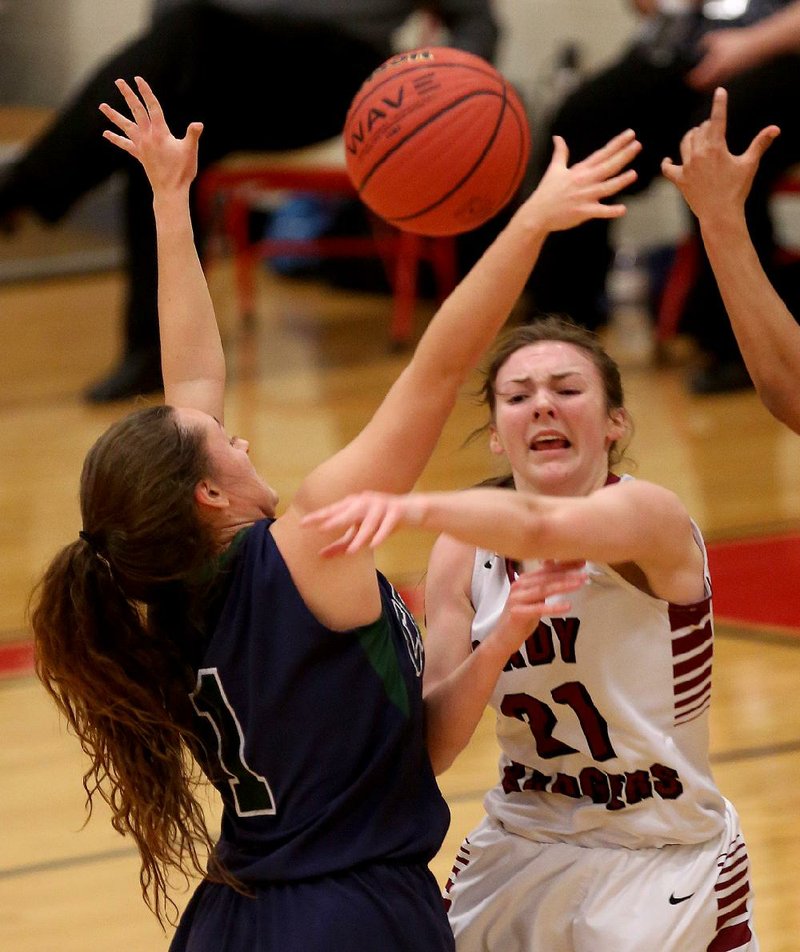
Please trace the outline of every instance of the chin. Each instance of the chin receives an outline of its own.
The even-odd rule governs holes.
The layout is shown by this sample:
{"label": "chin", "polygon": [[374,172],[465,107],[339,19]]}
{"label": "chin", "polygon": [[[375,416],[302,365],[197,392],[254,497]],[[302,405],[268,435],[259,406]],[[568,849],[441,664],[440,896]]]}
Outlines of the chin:
{"label": "chin", "polygon": [[546,495],[553,495],[570,494],[569,486],[573,482],[574,472],[573,467],[563,460],[553,460],[540,464],[523,476],[523,482],[535,492]]}

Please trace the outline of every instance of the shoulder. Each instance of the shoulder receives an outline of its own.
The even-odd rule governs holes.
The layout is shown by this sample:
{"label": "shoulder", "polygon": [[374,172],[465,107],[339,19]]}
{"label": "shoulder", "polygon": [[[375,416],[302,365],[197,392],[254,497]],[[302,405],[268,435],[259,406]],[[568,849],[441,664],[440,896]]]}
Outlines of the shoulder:
{"label": "shoulder", "polygon": [[633,505],[646,505],[652,510],[666,510],[674,514],[684,514],[688,520],[687,510],[678,494],[664,486],[653,482],[634,478],[628,475],[623,475],[618,481],[610,482],[594,492],[598,494],[603,494],[608,498],[615,498]]}
{"label": "shoulder", "polygon": [[477,551],[475,546],[463,542],[443,533],[435,541],[430,554],[428,569],[429,580],[450,580],[451,585],[455,580],[468,583],[471,578]]}

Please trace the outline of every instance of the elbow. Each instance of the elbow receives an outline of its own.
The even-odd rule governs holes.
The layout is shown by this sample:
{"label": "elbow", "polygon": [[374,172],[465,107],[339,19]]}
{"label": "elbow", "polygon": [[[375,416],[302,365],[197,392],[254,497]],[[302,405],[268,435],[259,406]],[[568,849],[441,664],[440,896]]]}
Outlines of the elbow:
{"label": "elbow", "polygon": [[439,776],[450,768],[466,744],[466,741],[460,743],[460,737],[451,730],[444,728],[441,721],[437,719],[436,712],[432,710],[430,701],[426,696],[425,701],[426,712],[425,727],[425,741],[429,759],[435,775]]}
{"label": "elbow", "polygon": [[[777,420],[795,432],[800,432],[800,408],[793,383],[795,379],[793,374],[788,374],[771,377],[765,377],[753,378],[757,394],[767,411]],[[786,386],[791,379],[792,385]]]}

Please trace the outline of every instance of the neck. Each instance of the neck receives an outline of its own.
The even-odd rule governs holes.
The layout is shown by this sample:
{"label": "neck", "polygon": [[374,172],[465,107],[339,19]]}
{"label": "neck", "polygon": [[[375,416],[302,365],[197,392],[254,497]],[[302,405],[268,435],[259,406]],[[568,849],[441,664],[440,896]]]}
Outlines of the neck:
{"label": "neck", "polygon": [[218,552],[223,552],[229,547],[239,532],[250,527],[255,524],[255,520],[243,521],[226,524],[217,528],[215,532],[215,536]]}

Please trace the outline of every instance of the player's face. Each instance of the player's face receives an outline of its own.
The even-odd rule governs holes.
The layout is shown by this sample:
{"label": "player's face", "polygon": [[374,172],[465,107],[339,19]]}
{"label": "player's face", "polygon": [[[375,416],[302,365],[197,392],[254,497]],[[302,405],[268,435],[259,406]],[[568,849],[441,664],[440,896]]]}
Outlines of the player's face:
{"label": "player's face", "polygon": [[196,409],[177,409],[176,413],[181,423],[189,428],[199,428],[203,434],[211,468],[211,481],[225,496],[229,502],[228,515],[231,521],[238,524],[274,516],[278,500],[277,494],[257,473],[249,457],[249,442],[237,436],[230,436],[217,419]]}
{"label": "player's face", "polygon": [[559,341],[544,341],[527,345],[514,352],[499,370],[495,382],[496,401],[494,422],[490,431],[491,451],[507,457],[518,489],[553,495],[584,495],[603,485],[607,476],[609,447],[625,432],[623,411],[609,415],[601,376],[590,356],[577,346]]}

